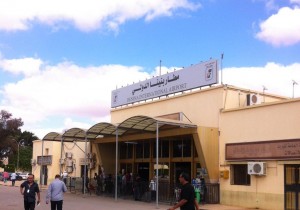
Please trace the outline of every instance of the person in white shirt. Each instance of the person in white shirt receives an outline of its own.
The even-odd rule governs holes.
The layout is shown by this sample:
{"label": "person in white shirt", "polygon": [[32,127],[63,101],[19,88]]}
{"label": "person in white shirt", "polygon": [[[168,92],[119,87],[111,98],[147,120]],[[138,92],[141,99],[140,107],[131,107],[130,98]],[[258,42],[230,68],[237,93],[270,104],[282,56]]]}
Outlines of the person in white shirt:
{"label": "person in white shirt", "polygon": [[62,174],[63,181],[65,184],[66,185],[67,184],[67,180],[68,174],[65,170]]}
{"label": "person in white shirt", "polygon": [[15,185],[16,177],[17,176],[15,172],[14,171],[11,175],[12,186],[14,186]]}

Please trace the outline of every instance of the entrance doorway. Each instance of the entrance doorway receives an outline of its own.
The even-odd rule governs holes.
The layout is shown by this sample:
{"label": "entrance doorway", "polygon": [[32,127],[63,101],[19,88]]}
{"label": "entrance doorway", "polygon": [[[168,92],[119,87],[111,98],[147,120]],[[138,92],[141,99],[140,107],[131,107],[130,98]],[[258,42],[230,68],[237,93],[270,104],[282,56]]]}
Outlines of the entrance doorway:
{"label": "entrance doorway", "polygon": [[[83,177],[84,176],[84,172],[85,166],[83,165],[81,165],[81,172],[80,176]],[[86,168],[86,173],[87,177],[89,177],[88,174],[88,170],[89,172],[88,167],[87,165]]]}
{"label": "entrance doorway", "polygon": [[191,178],[191,162],[176,162],[174,163],[174,167],[175,183],[178,184],[179,184],[179,175],[183,172],[184,172],[190,175]]}
{"label": "entrance doorway", "polygon": [[149,181],[149,163],[138,163],[137,172],[143,181]]}
{"label": "entrance doorway", "polygon": [[47,165],[42,165],[42,173],[40,178],[41,182],[40,184],[43,185],[47,185],[48,174],[48,170]]}
{"label": "entrance doorway", "polygon": [[285,200],[284,198],[285,204],[285,210],[299,210],[300,208],[300,177],[299,179],[300,173],[300,165],[285,165],[284,170],[285,170],[284,174],[285,180]]}

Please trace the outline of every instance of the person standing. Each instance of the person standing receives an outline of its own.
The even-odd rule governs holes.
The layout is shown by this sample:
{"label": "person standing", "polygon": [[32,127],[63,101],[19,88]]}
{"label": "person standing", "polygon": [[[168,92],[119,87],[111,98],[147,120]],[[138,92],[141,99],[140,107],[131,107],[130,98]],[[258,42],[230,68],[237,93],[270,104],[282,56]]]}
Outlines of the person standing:
{"label": "person standing", "polygon": [[206,195],[207,190],[205,180],[203,176],[200,177],[201,185],[201,198],[202,204],[205,204],[206,200],[205,201]]}
{"label": "person standing", "polygon": [[58,174],[56,175],[55,176],[55,180],[51,182],[48,188],[46,198],[46,204],[48,204],[50,200],[51,204],[51,210],[62,210],[63,202],[63,195],[67,190],[67,188],[64,182],[60,180],[60,175]]}
{"label": "person standing", "polygon": [[189,182],[189,176],[188,174],[183,172],[183,173],[180,174],[179,179],[181,185],[181,190],[180,194],[179,201],[176,205],[168,209],[170,210],[174,210],[179,207],[180,207],[180,210],[198,210],[199,208],[198,202],[197,201],[195,197],[195,193],[194,188]]}
{"label": "person standing", "polygon": [[67,182],[67,179],[68,175],[67,171],[64,171],[62,174],[63,181],[65,184],[66,186]]}
{"label": "person standing", "polygon": [[3,179],[4,183],[6,183],[9,177],[9,173],[6,171],[4,171],[3,174]]}
{"label": "person standing", "polygon": [[40,202],[40,192],[38,184],[35,182],[34,181],[34,176],[33,174],[29,174],[26,182],[25,180],[20,186],[20,192],[24,197],[24,209],[27,210],[34,210],[35,208],[36,194],[38,198],[37,202],[37,206]]}
{"label": "person standing", "polygon": [[14,171],[11,175],[12,186],[14,186],[15,185],[16,177],[17,176],[15,172]]}

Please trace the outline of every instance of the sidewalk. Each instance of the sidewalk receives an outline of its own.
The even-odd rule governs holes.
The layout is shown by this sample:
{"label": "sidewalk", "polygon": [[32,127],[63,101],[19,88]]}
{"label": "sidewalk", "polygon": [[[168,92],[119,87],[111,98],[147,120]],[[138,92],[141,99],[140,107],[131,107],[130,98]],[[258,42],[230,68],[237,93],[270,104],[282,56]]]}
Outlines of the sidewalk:
{"label": "sidewalk", "polygon": [[[149,203],[137,201],[129,200],[125,200],[121,198],[118,198],[117,203],[114,198],[110,197],[91,195],[88,194],[84,196],[81,194],[66,193],[66,198],[74,200],[84,199],[80,202],[88,206],[96,206],[101,204],[101,208],[109,210],[110,209],[138,209],[143,208],[144,210],[148,210],[157,209],[156,207],[156,203],[154,202]],[[246,210],[246,208],[236,207],[217,204],[207,204],[203,205],[200,205],[200,209],[198,210]],[[158,209],[162,209],[166,210],[167,209],[171,206],[165,203],[159,203],[158,205]],[[4,183],[0,180],[0,187],[7,187],[11,189],[11,181]],[[16,181],[16,183],[14,187],[18,188],[23,181]],[[42,186],[41,188],[42,194],[44,194],[47,188],[47,186]],[[76,208],[76,206],[72,208]],[[78,204],[77,207],[79,207]]]}

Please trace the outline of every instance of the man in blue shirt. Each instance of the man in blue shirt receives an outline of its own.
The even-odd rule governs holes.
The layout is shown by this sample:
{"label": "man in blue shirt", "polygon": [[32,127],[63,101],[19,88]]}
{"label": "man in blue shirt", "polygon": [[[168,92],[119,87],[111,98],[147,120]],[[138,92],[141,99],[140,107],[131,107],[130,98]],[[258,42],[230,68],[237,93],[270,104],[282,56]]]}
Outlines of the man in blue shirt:
{"label": "man in blue shirt", "polygon": [[48,188],[47,193],[46,200],[46,204],[48,204],[50,200],[51,204],[51,210],[62,210],[63,200],[63,193],[67,191],[67,188],[64,182],[60,180],[60,175],[57,174],[54,181],[52,181]]}

